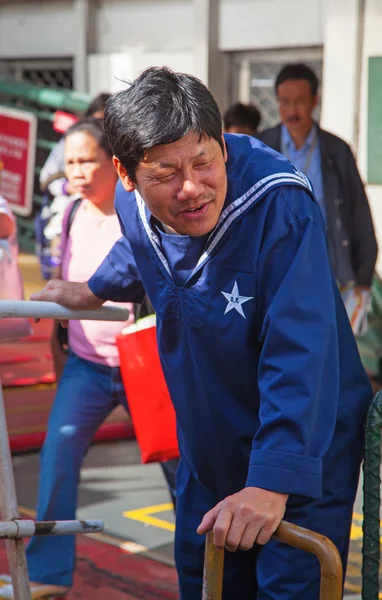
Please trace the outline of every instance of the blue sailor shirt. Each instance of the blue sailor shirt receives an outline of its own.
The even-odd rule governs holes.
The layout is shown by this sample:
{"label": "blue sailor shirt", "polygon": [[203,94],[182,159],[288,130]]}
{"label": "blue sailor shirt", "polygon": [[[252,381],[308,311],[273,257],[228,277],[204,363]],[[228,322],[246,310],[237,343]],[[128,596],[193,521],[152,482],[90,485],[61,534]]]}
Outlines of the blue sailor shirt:
{"label": "blue sailor shirt", "polygon": [[118,184],[116,194],[116,208],[123,234],[89,282],[90,289],[99,297],[116,301],[141,302],[146,290],[157,314],[157,339],[162,366],[176,412],[181,456],[195,477],[214,494],[217,501],[247,486],[255,486],[283,493],[319,499],[322,493],[323,473],[333,473],[351,454],[357,462],[362,452],[362,429],[371,394],[341,298],[332,275],[327,252],[324,221],[308,180],[282,156],[250,137],[226,135],[228,158],[227,167],[228,186],[226,202],[218,222],[201,252],[198,262],[186,280],[177,283],[172,272],[171,253],[166,253],[157,232],[150,225],[151,215],[137,192],[128,193]]}

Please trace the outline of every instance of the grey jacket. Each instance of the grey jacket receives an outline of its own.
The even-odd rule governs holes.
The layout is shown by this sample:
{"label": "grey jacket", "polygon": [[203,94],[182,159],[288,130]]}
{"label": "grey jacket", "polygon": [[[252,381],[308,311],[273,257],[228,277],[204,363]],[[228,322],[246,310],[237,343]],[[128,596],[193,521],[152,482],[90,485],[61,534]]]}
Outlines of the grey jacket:
{"label": "grey jacket", "polygon": [[[369,205],[363,184],[359,174],[355,159],[348,144],[338,137],[326,131],[319,128],[319,137],[325,205],[327,216],[327,234],[328,248],[334,275],[340,285],[344,285],[353,282],[357,285],[370,287],[377,257],[377,243]],[[280,152],[281,144],[281,125],[258,132],[257,137],[268,146]]]}

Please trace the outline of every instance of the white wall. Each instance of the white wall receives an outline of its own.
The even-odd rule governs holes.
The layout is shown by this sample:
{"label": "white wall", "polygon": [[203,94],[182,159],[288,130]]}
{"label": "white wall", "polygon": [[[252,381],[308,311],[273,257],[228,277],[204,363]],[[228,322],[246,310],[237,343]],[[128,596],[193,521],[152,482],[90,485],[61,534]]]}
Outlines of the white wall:
{"label": "white wall", "polygon": [[321,45],[323,41],[323,0],[221,0],[220,49],[229,51],[237,50],[279,48],[288,47]]}
{"label": "white wall", "polygon": [[168,52],[193,49],[193,0],[101,0],[93,15],[95,38],[93,51],[101,53],[122,52],[136,47],[148,52]]}
{"label": "white wall", "polygon": [[71,56],[76,45],[77,30],[72,1],[53,2],[42,1],[38,3],[0,3],[0,58],[23,58],[56,57]]}
{"label": "white wall", "polygon": [[[360,136],[359,153],[359,162],[363,173],[366,174],[367,158],[367,103],[368,81],[368,58],[372,56],[382,56],[382,4],[381,0],[366,0],[366,14],[364,36],[364,46],[362,70],[361,101]],[[378,259],[377,268],[380,275],[382,275],[382,186],[369,185],[367,189],[374,220],[376,226],[380,250]]]}
{"label": "white wall", "polygon": [[[221,0],[220,33],[219,48],[225,51],[280,47],[321,45],[323,41],[323,0]],[[198,24],[194,21],[193,0],[102,0],[95,13],[97,42],[94,50],[101,53],[118,52],[136,46],[152,51],[167,51],[192,49],[194,38],[194,29]]]}
{"label": "white wall", "polygon": [[167,66],[175,70],[182,71],[192,74],[194,73],[194,66],[193,53],[190,51],[166,52],[145,52],[138,50],[133,50],[129,52],[101,54],[93,54],[89,55],[89,93],[93,95],[103,91],[108,91],[115,92],[126,87],[126,82],[133,80],[139,73],[149,66]]}
{"label": "white wall", "polygon": [[[194,0],[90,0],[90,7],[92,23],[90,54],[124,53],[138,48],[141,52],[156,53],[193,52],[194,33],[199,24],[193,10]],[[323,0],[221,0],[219,47],[224,51],[280,47],[321,45],[323,41]],[[0,58],[59,56],[69,56],[76,45],[77,27],[73,1],[66,0],[51,2],[45,0],[13,4],[11,0],[0,4]]]}
{"label": "white wall", "polygon": [[355,83],[356,75],[357,29],[358,0],[325,0],[324,7],[325,22],[324,27],[324,63],[322,87],[322,98],[321,121],[322,127],[341,137],[352,145],[354,137]]}

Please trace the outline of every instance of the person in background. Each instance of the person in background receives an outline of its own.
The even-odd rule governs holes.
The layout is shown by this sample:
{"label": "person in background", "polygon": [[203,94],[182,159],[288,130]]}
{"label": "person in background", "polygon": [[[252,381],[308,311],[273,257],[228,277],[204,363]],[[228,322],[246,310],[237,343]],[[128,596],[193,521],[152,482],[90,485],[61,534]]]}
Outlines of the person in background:
{"label": "person in background", "polygon": [[[64,175],[65,170],[64,147],[64,138],[61,138],[60,140],[51,151],[44,165],[41,170],[39,179],[40,181],[40,186],[43,191],[48,190],[52,196],[58,196],[62,194],[67,195],[71,193],[70,185]],[[103,118],[104,114],[105,105],[111,94],[103,92],[99,94],[94,98],[85,112],[84,117]]]}
{"label": "person in background", "polygon": [[[35,253],[39,260],[43,279],[51,279],[51,270],[55,268],[59,253],[60,236],[62,230],[63,216],[68,205],[74,197],[75,190],[65,175],[64,144],[64,138],[61,138],[50,154],[40,173],[40,187],[43,194],[43,200],[41,209],[35,219]],[[111,94],[101,93],[93,99],[85,114],[86,117],[103,118],[105,105]]]}
{"label": "person in background", "polygon": [[[329,254],[334,275],[341,289],[355,333],[361,332],[364,327],[366,312],[369,301],[369,293],[377,257],[377,243],[372,218],[366,193],[351,149],[347,143],[338,137],[322,129],[313,119],[313,112],[317,105],[319,83],[316,75],[307,65],[298,63],[284,66],[276,78],[275,86],[281,122],[276,126],[260,132],[257,136],[262,142],[286,156],[311,182],[325,221]],[[354,309],[361,302],[363,306],[362,319],[356,319]]]}
{"label": "person in background", "polygon": [[244,134],[254,136],[258,129],[261,119],[261,114],[259,109],[253,104],[236,103],[229,106],[223,116],[224,130],[227,133],[231,133]]}
{"label": "person in background", "polygon": [[[116,337],[126,325],[116,322],[84,321],[70,321],[68,329],[68,356],[61,348],[55,323],[52,338],[52,348],[56,370],[60,376],[56,394],[49,419],[46,437],[41,454],[41,465],[38,496],[37,519],[43,521],[76,519],[78,485],[82,461],[98,428],[117,405],[121,404],[129,412],[120,372],[118,351],[115,342]],[[73,206],[69,205],[64,217],[61,245],[61,258],[60,277],[65,280],[80,281],[89,278],[121,235],[120,226],[114,207],[114,193],[117,177],[112,160],[112,153],[100,119],[86,118],[72,126],[64,135],[66,175],[72,187],[81,199],[73,216]],[[58,595],[67,593],[72,584],[75,561],[75,535],[32,538],[27,548],[27,558],[30,580],[34,593]],[[174,493],[173,460],[168,469],[165,462],[163,468],[170,490]],[[12,585],[0,587],[0,598],[13,598]],[[128,322],[133,322],[133,304],[126,304],[132,314]]]}

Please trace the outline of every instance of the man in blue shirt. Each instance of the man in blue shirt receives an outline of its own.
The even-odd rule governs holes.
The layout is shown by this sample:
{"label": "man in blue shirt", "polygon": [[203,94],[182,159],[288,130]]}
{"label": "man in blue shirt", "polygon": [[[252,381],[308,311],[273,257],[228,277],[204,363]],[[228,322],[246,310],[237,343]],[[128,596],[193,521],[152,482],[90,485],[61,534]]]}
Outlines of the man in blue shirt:
{"label": "man in blue shirt", "polygon": [[224,600],[319,600],[319,562],[312,556],[270,539],[283,518],[316,530],[334,540],[346,566],[352,512],[363,451],[363,428],[371,391],[360,361],[347,316],[329,265],[323,218],[307,178],[284,158],[247,135],[222,135],[222,121],[216,102],[200,80],[162,68],[151,68],[142,73],[128,89],[113,96],[106,109],[105,125],[114,153],[114,163],[120,178],[116,193],[116,207],[123,235],[88,283],[52,281],[34,299],[55,301],[73,309],[99,307],[105,300],[142,302],[146,290],[157,314],[158,348],[166,381],[176,410],[181,459],[177,477],[177,519],[175,551],[182,600],[201,600],[204,534],[213,529],[216,546],[227,548],[223,594]]}
{"label": "man in blue shirt", "polygon": [[285,124],[281,125],[281,151],[288,159],[293,164],[303,173],[308,177],[312,184],[315,196],[323,214],[324,219],[326,222],[326,210],[323,193],[323,185],[321,163],[320,146],[318,136],[318,127],[313,123],[311,128],[301,147],[296,146],[294,141]]}
{"label": "man in blue shirt", "polygon": [[348,144],[338,137],[322,129],[313,121],[313,114],[318,102],[318,80],[315,74],[307,65],[298,63],[285,65],[278,74],[275,85],[281,123],[257,134],[258,138],[272,148],[282,153],[310,179],[317,200],[321,208],[325,221],[329,254],[334,274],[339,285],[344,288],[352,286],[356,292],[370,289],[377,256],[377,244],[368,201],[352,152]]}

